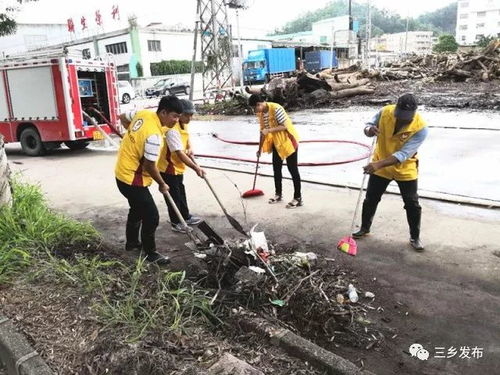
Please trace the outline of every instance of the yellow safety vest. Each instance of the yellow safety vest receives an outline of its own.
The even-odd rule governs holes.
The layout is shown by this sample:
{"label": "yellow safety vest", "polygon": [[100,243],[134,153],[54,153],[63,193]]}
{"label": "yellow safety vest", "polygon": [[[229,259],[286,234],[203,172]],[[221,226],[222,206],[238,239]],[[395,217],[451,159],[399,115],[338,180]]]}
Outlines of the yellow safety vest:
{"label": "yellow safety vest", "polygon": [[158,135],[163,145],[162,134],[162,129],[161,122],[156,113],[148,110],[141,110],[136,113],[129,126],[120,146],[117,162],[115,168],[115,175],[117,179],[129,185],[138,186],[147,186],[151,185],[153,180],[149,174],[143,170],[143,164],[146,139],[152,135]]}
{"label": "yellow safety vest", "polygon": [[[172,153],[169,149],[166,141],[165,141],[161,151],[158,166],[160,172],[172,175],[180,175],[185,172],[186,166],[184,162],[177,156],[176,152]],[[183,145],[183,151],[187,150],[189,140],[188,125],[184,123],[184,129],[178,121],[172,128],[164,127],[163,130],[166,138],[167,133],[172,130],[178,131],[181,137],[182,147]]]}
{"label": "yellow safety vest", "polygon": [[[264,137],[262,148],[262,152],[271,153],[274,145],[281,159],[284,160],[298,149],[299,136],[288,115],[284,109],[285,117],[285,121],[284,125],[287,129],[284,131],[269,133]],[[280,126],[276,119],[275,113],[277,109],[282,108],[279,104],[267,101],[269,117],[269,127],[274,128]],[[257,116],[260,123],[260,130],[263,130],[265,126],[264,117],[264,113],[258,113]]]}
{"label": "yellow safety vest", "polygon": [[[409,125],[402,128],[398,133],[394,134],[396,119],[394,115],[396,105],[389,105],[382,108],[379,126],[380,133],[378,137],[373,159],[374,162],[385,159],[401,149],[405,143],[409,141],[414,134],[426,127],[426,124],[418,112],[413,120]],[[399,181],[409,181],[417,179],[418,175],[418,162],[417,153],[404,162],[377,170],[375,174],[384,178]]]}

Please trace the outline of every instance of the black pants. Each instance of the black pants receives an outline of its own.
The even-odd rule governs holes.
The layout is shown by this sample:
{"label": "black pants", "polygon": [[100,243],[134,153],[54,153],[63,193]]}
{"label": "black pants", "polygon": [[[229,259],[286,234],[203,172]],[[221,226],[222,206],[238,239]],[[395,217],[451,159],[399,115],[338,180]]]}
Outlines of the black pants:
{"label": "black pants", "polygon": [[[185,188],[183,182],[183,175],[173,175],[161,173],[163,180],[168,184],[170,189],[169,191],[171,195],[174,202],[178,208],[182,215],[185,220],[189,219],[190,215],[188,206],[186,196]],[[173,208],[170,204],[167,198],[165,197],[171,224],[177,224],[180,222]]]}
{"label": "black pants", "polygon": [[148,188],[149,187],[131,186],[116,179],[118,188],[122,195],[126,197],[130,207],[127,220],[126,229],[126,238],[127,244],[132,245],[139,243],[139,233],[141,234],[142,246],[146,254],[156,251],[155,236],[155,232],[159,222],[159,213],[153,198]]}
{"label": "black pants", "polygon": [[[418,239],[420,235],[421,213],[421,207],[419,204],[417,191],[418,185],[418,179],[410,181],[396,181],[399,187],[403,199],[410,231],[411,239]],[[363,203],[362,218],[362,229],[370,230],[375,213],[382,196],[391,180],[375,175],[370,175],[366,195],[366,197]]]}
{"label": "black pants", "polygon": [[[289,156],[286,160],[287,167],[292,177],[294,188],[294,199],[301,198],[301,180],[298,168],[298,148],[294,153]],[[273,146],[273,165],[275,188],[275,194],[281,196],[282,194],[282,170],[283,162],[276,149]]]}

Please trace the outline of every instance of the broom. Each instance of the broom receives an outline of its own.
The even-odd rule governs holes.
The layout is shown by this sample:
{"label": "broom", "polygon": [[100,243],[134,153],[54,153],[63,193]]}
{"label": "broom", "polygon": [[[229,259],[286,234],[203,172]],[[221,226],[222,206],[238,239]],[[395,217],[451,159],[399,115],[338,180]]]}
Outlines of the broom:
{"label": "broom", "polygon": [[[252,189],[245,192],[240,196],[243,198],[247,198],[260,196],[265,195],[263,191],[259,189],[255,189],[256,183],[257,174],[258,170],[260,157],[260,152],[257,158],[256,169],[255,169],[253,185]],[[262,140],[262,135],[261,138],[259,142],[259,147]]]}
{"label": "broom", "polygon": [[[337,249],[354,257],[357,253],[357,244],[355,240],[352,236],[355,227],[357,215],[359,210],[363,193],[365,182],[368,174],[364,173],[359,193],[358,198],[353,217],[350,230],[349,235],[341,238],[337,245]],[[367,160],[369,161],[371,157],[377,137],[374,137],[369,153]]]}

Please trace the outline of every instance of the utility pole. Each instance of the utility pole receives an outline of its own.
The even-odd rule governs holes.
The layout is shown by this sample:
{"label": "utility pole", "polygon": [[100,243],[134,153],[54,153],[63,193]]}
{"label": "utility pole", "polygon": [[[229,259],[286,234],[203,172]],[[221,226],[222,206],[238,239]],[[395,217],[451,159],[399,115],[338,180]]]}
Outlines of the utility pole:
{"label": "utility pole", "polygon": [[406,25],[405,43],[404,51],[405,49],[405,60],[407,57],[407,50],[408,40],[409,22],[409,8],[407,12]]}
{"label": "utility pole", "polygon": [[371,0],[367,0],[368,9],[367,12],[366,33],[366,68],[369,69],[370,65],[370,48],[371,32],[372,28],[371,17]]}
{"label": "utility pole", "polygon": [[352,0],[349,0],[348,5],[349,23],[349,30],[351,31],[353,30],[353,26],[352,9]]}
{"label": "utility pole", "polygon": [[240,91],[243,91],[244,80],[243,73],[243,59],[242,61],[243,53],[243,47],[241,43],[240,29],[239,20],[239,9],[244,9],[247,7],[244,0],[229,0],[226,5],[231,9],[235,9],[237,33],[238,45],[238,65],[239,63],[238,72],[240,84]]}
{"label": "utility pole", "polygon": [[[197,0],[197,14],[195,38],[199,32],[201,45],[201,60],[203,63],[203,96],[207,97],[209,93],[213,92],[217,95],[223,88],[231,86],[232,71],[231,68],[232,46],[232,38],[228,21],[226,5],[223,0]],[[192,70],[192,82],[194,82],[194,69],[196,53],[193,53]]]}

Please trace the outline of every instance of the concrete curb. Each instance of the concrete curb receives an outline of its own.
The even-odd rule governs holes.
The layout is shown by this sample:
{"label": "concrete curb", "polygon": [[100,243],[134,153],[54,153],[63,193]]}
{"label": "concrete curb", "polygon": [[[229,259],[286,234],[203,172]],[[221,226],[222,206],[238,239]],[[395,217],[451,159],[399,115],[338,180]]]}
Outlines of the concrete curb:
{"label": "concrete curb", "polygon": [[13,323],[6,317],[0,315],[0,361],[6,366],[8,375],[53,375],[52,371],[35,350],[31,347],[26,338],[17,331]]}
{"label": "concrete curb", "polygon": [[307,361],[319,369],[324,370],[330,375],[376,375],[371,372],[359,369],[355,364],[329,351],[328,351],[296,334],[287,329],[277,327],[273,325],[266,320],[258,317],[254,314],[245,312],[238,317],[238,324],[247,332],[256,332],[269,338],[272,344],[282,348],[290,355],[303,360]]}

